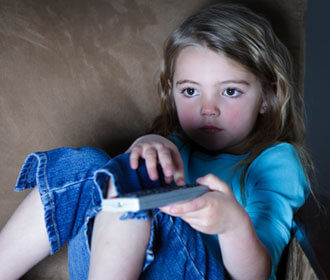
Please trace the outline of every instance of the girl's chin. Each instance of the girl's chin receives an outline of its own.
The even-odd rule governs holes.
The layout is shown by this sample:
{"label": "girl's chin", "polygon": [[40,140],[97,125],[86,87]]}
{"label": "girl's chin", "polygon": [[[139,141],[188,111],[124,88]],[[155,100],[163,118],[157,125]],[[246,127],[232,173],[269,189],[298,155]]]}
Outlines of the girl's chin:
{"label": "girl's chin", "polygon": [[190,134],[186,134],[186,136],[196,144],[196,148],[208,154],[232,153],[235,154],[235,151],[232,151],[233,146],[225,144],[223,137],[215,137],[215,135],[207,135],[199,133],[192,133]]}
{"label": "girl's chin", "polygon": [[219,143],[215,143],[210,141],[200,141],[193,140],[193,141],[195,144],[197,149],[209,154],[218,154],[223,152],[224,148],[221,144],[220,146]]}
{"label": "girl's chin", "polygon": [[196,145],[196,148],[204,152],[205,153],[214,155],[215,154],[226,153],[236,155],[238,155],[246,153],[243,148],[243,146],[239,144],[235,145],[226,145],[222,143],[221,144],[221,140],[212,140],[214,141],[207,140],[201,141],[201,139],[195,138],[196,140],[193,139],[193,141]]}

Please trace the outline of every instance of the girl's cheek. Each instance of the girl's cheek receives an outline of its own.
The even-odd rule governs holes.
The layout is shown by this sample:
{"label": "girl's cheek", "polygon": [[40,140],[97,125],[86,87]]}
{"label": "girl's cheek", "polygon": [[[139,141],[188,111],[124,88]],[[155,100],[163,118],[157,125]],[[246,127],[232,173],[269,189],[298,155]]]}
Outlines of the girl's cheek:
{"label": "girl's cheek", "polygon": [[178,113],[178,117],[181,125],[183,128],[187,129],[195,127],[196,123],[196,118],[194,114],[193,115],[192,110],[183,110]]}
{"label": "girl's cheek", "polygon": [[225,116],[227,120],[231,120],[234,121],[238,119],[244,119],[248,114],[248,112],[244,109],[247,109],[243,106],[238,106],[240,107],[234,107],[226,108],[226,112],[224,112],[223,117]]}
{"label": "girl's cheek", "polygon": [[194,109],[193,106],[186,106],[188,105],[184,103],[180,103],[178,104],[177,105],[177,112],[179,120],[186,123],[192,122],[193,118],[193,113]]}

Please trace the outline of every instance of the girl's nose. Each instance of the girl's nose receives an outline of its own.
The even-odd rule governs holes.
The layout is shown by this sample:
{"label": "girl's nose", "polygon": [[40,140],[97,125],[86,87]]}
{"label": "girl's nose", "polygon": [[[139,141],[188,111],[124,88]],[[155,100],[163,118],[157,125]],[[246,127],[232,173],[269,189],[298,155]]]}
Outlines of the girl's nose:
{"label": "girl's nose", "polygon": [[201,115],[207,117],[211,117],[209,116],[216,117],[220,115],[220,110],[218,106],[214,100],[207,100],[209,101],[204,101],[201,108]]}

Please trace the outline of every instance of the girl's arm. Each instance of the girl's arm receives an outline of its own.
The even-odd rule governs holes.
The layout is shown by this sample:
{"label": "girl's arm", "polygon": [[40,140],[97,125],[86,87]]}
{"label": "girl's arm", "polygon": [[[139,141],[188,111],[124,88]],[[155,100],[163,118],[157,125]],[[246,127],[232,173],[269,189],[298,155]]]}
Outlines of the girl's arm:
{"label": "girl's arm", "polygon": [[[198,231],[209,234],[218,234],[223,261],[226,268],[233,279],[267,279],[271,271],[271,266],[270,257],[266,248],[258,238],[251,221],[247,213],[237,201],[234,195],[228,185],[214,175],[208,175],[198,180],[198,183],[209,186],[212,191],[196,199],[189,202],[161,208],[162,211],[171,215],[180,217]],[[173,177],[177,185],[182,185],[185,183],[184,178],[184,171],[182,159],[177,147],[171,141],[164,137],[152,134],[138,138],[130,147],[127,151],[131,153],[130,160],[130,164],[133,169],[136,169],[140,158],[145,159],[149,176],[153,181],[158,179],[157,166],[158,160],[161,165],[167,182],[170,183]]]}
{"label": "girl's arm", "polygon": [[130,164],[131,168],[136,169],[138,168],[140,158],[145,159],[146,166],[149,176],[151,180],[157,180],[158,178],[157,165],[159,161],[162,168],[164,175],[166,183],[171,183],[173,179],[178,186],[184,185],[185,183],[183,162],[180,154],[178,149],[175,144],[166,138],[159,135],[153,134],[149,134],[141,137],[134,141],[132,145],[128,149],[126,153],[130,152]]}
{"label": "girl's arm", "polygon": [[219,234],[218,236],[221,247],[221,252],[224,264],[226,268],[229,272],[233,279],[268,279],[271,272],[271,262],[269,254],[266,248],[259,239],[253,227],[251,220],[247,215],[246,219],[237,230],[227,234]]}
{"label": "girl's arm", "polygon": [[232,191],[226,183],[213,175],[208,175],[197,180],[198,183],[209,186],[211,191],[204,195],[196,199],[189,202],[161,208],[162,211],[171,215],[180,217],[188,223],[195,229],[206,234],[217,234],[219,239],[222,257],[225,267],[233,279],[251,279],[255,280],[260,279],[267,279],[271,271],[271,264],[270,257],[266,248],[258,238],[248,214],[237,201]]}

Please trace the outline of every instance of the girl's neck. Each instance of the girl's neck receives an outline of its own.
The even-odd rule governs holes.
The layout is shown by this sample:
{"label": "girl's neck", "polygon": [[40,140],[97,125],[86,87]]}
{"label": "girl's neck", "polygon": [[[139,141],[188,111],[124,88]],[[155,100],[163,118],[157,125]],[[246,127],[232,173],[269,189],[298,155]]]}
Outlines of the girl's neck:
{"label": "girl's neck", "polygon": [[221,154],[228,154],[237,156],[238,155],[243,155],[249,152],[242,149],[237,152],[233,152],[225,150],[210,150],[203,147],[193,141],[192,142],[189,138],[188,140],[191,144],[193,149],[197,151],[201,152],[210,156],[217,156]]}
{"label": "girl's neck", "polygon": [[182,133],[177,133],[179,134],[175,135],[180,137],[182,142],[189,142],[189,143],[195,151],[198,151],[202,153],[206,154],[210,156],[216,156],[222,154],[239,155],[243,155],[248,153],[249,152],[246,144],[243,143],[235,148],[235,152],[228,150],[213,150],[207,149],[203,147],[189,138],[184,132],[180,132]]}

